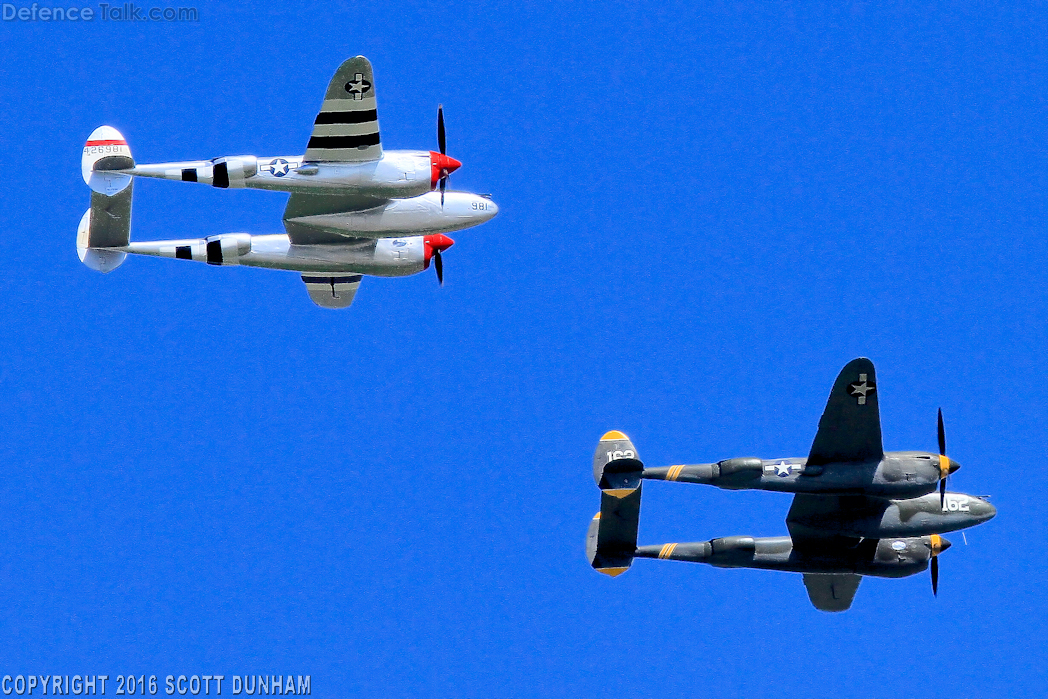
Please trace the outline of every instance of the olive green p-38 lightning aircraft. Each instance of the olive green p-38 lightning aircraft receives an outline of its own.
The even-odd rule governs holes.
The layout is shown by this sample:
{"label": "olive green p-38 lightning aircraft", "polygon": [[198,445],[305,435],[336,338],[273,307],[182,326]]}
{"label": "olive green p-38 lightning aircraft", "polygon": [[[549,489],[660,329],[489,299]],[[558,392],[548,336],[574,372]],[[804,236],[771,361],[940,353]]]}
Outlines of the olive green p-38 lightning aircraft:
{"label": "olive green p-38 lightning aircraft", "polygon": [[[996,509],[983,498],[945,491],[945,478],[960,466],[945,455],[945,433],[940,410],[938,430],[940,452],[883,452],[874,366],[870,360],[860,357],[844,367],[834,384],[808,458],[733,458],[714,463],[645,468],[632,442],[622,432],[610,431],[600,440],[594,458],[594,477],[601,491],[601,509],[590,524],[586,549],[593,568],[614,577],[628,569],[635,557],[707,563],[719,567],[767,569],[802,573],[811,602],[822,611],[848,610],[863,575],[892,578],[910,576],[931,567],[933,593],[938,589],[938,555],[951,545],[941,534],[974,526],[995,517]],[[643,479],[709,484],[728,489],[757,489],[796,493],[786,519],[789,536],[769,537],[732,536],[700,542],[637,546],[642,484]]]}

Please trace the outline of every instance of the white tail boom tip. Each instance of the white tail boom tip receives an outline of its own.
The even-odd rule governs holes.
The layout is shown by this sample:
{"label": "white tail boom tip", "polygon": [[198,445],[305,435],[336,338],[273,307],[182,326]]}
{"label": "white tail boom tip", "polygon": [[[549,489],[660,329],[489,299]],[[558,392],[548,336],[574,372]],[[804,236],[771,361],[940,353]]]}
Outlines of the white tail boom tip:
{"label": "white tail boom tip", "polygon": [[129,146],[121,133],[111,126],[100,126],[93,131],[84,145],[82,160],[82,175],[84,180],[93,191],[110,196],[123,190],[133,180],[130,176],[113,171],[133,168],[134,163]]}
{"label": "white tail boom tip", "polygon": [[91,218],[91,209],[88,209],[83,216],[78,227],[77,238],[77,251],[80,261],[89,268],[104,274],[112,271],[121,265],[126,257],[126,253],[116,250],[111,250],[88,247]]}

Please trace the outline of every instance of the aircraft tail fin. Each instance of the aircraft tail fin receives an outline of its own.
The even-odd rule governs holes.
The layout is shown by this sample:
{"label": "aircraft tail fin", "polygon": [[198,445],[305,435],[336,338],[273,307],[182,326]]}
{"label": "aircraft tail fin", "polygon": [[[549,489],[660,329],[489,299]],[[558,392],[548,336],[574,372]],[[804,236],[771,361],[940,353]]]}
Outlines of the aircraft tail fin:
{"label": "aircraft tail fin", "polygon": [[614,577],[626,571],[631,565],[636,552],[642,488],[638,487],[622,498],[602,493],[601,498],[601,509],[591,521],[587,535],[587,556],[593,568],[599,572]]}
{"label": "aircraft tail fin", "polygon": [[592,566],[598,571],[614,577],[624,572],[630,567],[637,547],[641,494],[641,476],[643,466],[631,441],[622,432],[612,431],[605,434],[599,442],[594,458],[594,477],[601,490],[601,511],[592,519],[587,536],[587,554]]}
{"label": "aircraft tail fin", "polygon": [[111,196],[95,192],[91,196],[91,206],[84,214],[79,224],[76,241],[78,256],[83,263],[90,268],[103,273],[108,273],[121,265],[126,257],[126,252],[121,249],[129,245],[133,183],[129,182],[125,187]]}
{"label": "aircraft tail fin", "polygon": [[635,447],[625,434],[616,430],[606,432],[599,442],[593,458],[593,476],[599,488],[605,493],[618,497],[624,497],[640,486],[643,463],[638,459]]}
{"label": "aircraft tail fin", "polygon": [[121,133],[111,126],[100,126],[94,130],[85,143],[82,158],[82,175],[84,180],[94,192],[111,196],[123,190],[131,184],[132,177],[119,171],[133,168],[135,164],[129,146]]}

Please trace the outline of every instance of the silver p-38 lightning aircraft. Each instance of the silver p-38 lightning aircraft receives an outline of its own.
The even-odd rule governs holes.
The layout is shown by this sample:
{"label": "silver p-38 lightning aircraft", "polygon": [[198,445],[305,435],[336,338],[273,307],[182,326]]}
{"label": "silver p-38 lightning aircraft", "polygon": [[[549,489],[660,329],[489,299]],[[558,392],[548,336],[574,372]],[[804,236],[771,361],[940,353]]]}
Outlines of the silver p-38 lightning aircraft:
{"label": "silver p-38 lightning aircraft", "polygon": [[[361,55],[344,62],[331,79],[304,155],[275,157],[231,156],[205,161],[135,164],[125,138],[110,125],[97,128],[83,148],[82,175],[92,190],[91,205],[79,224],[76,249],[83,264],[104,274],[118,267],[129,253],[201,261],[214,265],[244,265],[300,272],[312,301],[325,308],[345,308],[351,304],[363,275],[394,277],[415,274],[434,264],[440,282],[443,278],[441,253],[454,243],[445,233],[475,226],[496,216],[499,207],[486,196],[446,190],[447,177],[462,164],[447,155],[443,110],[438,108],[438,151],[383,151],[379,132],[373,71],[368,60]],[[213,235],[205,238],[135,242],[130,240],[132,190],[135,176],[204,183],[220,188],[251,188],[291,192],[283,218],[285,233],[266,235],[239,233]]]}
{"label": "silver p-38 lightning aircraft", "polygon": [[[753,568],[804,573],[804,584],[815,607],[826,612],[848,610],[862,576],[905,577],[931,567],[933,592],[938,593],[938,555],[951,545],[941,534],[974,526],[995,517],[996,509],[983,498],[945,491],[945,477],[959,466],[945,455],[945,433],[940,410],[938,424],[939,452],[883,452],[874,366],[870,360],[861,357],[846,365],[834,383],[808,458],[732,458],[715,463],[648,468],[640,461],[633,443],[620,431],[610,431],[600,439],[593,461],[594,477],[601,491],[601,511],[592,519],[587,538],[587,554],[594,569],[614,577],[628,569],[635,557],[708,563],[720,567]],[[709,484],[728,489],[758,489],[796,493],[786,519],[789,537],[732,536],[701,542],[637,547],[642,483],[644,479]]]}

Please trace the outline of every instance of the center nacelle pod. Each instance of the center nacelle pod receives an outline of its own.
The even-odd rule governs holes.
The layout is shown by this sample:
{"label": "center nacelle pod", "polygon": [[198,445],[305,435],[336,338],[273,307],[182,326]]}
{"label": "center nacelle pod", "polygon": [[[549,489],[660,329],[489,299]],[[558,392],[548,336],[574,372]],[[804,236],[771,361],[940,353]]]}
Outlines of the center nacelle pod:
{"label": "center nacelle pod", "polygon": [[250,252],[251,248],[251,235],[246,233],[236,233],[211,236],[205,239],[206,247],[206,263],[213,265],[238,265],[240,257]]}

